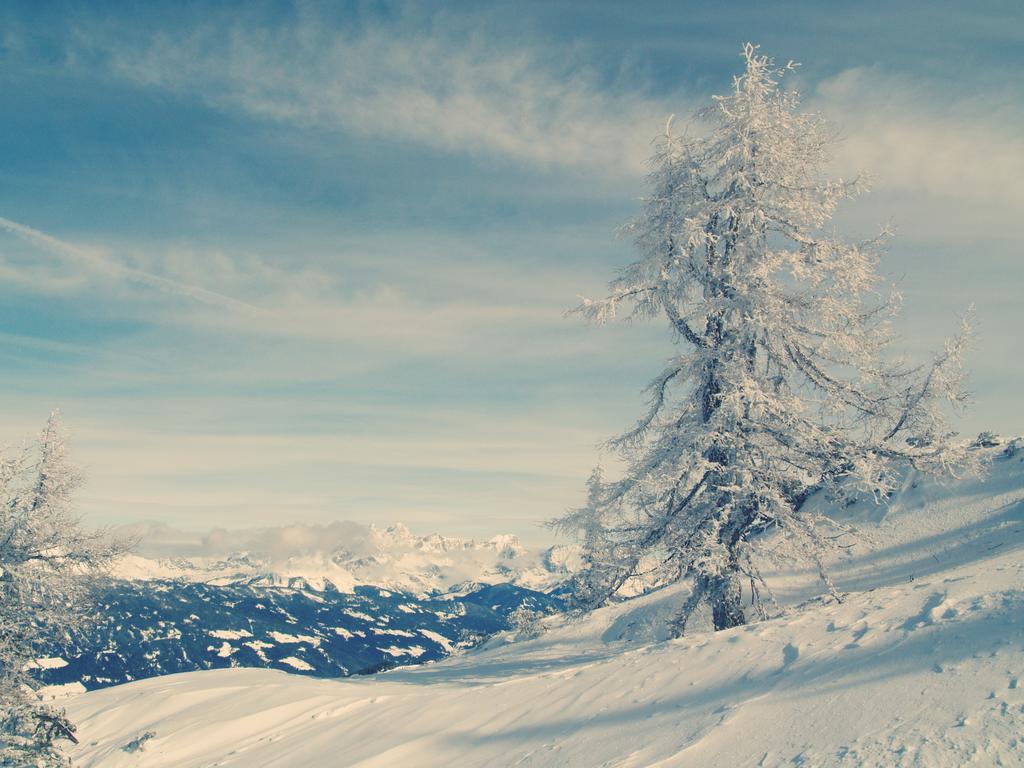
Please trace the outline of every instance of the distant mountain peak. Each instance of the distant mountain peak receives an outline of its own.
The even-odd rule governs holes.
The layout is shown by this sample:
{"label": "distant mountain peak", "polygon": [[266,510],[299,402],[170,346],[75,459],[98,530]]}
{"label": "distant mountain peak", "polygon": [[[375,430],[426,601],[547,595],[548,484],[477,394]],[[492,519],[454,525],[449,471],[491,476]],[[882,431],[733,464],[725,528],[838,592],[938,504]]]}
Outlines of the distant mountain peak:
{"label": "distant mountain peak", "polygon": [[547,590],[564,581],[578,557],[576,545],[560,545],[543,549],[526,548],[517,536],[503,533],[482,541],[434,534],[416,535],[402,522],[382,527],[337,522],[326,526],[293,526],[232,532],[221,530],[207,534],[188,534],[163,525],[138,526],[134,532],[141,537],[139,553],[124,558],[115,569],[114,576],[128,580],[149,579],[177,579],[218,584],[244,584],[280,586],[303,583],[307,589],[352,592],[358,585],[370,585],[422,594],[450,593],[457,585],[509,582],[531,589]]}

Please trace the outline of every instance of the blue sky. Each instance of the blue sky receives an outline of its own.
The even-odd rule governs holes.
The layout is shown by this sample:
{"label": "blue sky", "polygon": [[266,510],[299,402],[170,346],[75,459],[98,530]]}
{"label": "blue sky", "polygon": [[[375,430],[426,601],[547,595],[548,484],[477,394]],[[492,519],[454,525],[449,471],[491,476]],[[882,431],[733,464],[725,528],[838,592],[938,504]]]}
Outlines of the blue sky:
{"label": "blue sky", "polygon": [[59,405],[72,431],[74,453],[90,477],[79,504],[94,524],[159,519],[187,529],[351,520],[478,536],[510,531],[537,542],[549,535],[535,525],[578,503],[601,440],[629,425],[643,407],[642,387],[670,352],[668,335],[658,326],[591,327],[562,315],[580,294],[594,295],[631,253],[614,231],[637,211],[649,145],[670,113],[686,116],[729,85],[743,41],[754,40],[770,55],[802,62],[793,84],[841,130],[835,172],[873,174],[873,193],[843,210],[836,225],[854,237],[893,222],[898,231],[883,269],[903,290],[905,347],[919,356],[938,345],[970,303],[977,307],[978,339],[969,361],[976,406],[956,421],[963,431],[1024,432],[1020,332],[1024,191],[1024,7],[1016,2],[946,3],[688,3],[208,4],[13,3],[0,9],[0,80],[5,102],[0,147],[0,399],[5,443],[20,442]]}

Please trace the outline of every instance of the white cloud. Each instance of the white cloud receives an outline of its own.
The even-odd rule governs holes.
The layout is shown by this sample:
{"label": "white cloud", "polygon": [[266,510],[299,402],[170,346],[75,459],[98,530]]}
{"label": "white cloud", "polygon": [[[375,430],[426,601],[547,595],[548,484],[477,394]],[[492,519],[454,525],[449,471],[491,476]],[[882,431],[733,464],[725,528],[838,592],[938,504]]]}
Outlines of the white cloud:
{"label": "white cloud", "polygon": [[290,557],[321,553],[331,553],[339,549],[358,554],[372,553],[368,543],[370,529],[368,525],[345,521],[333,521],[326,524],[307,524],[299,523],[263,528],[235,528],[230,530],[215,527],[202,533],[178,529],[161,523],[149,521],[119,526],[117,534],[139,539],[138,554],[150,557],[222,557],[239,552],[249,552],[261,557],[282,560]]}
{"label": "white cloud", "polygon": [[[0,216],[0,228],[75,267],[83,272],[110,278],[120,281],[138,284],[205,303],[237,310],[252,311],[253,307],[229,297],[192,285],[173,280],[162,276],[129,267],[115,260],[102,249],[88,248],[67,242],[41,231]],[[53,282],[50,287],[72,288],[81,284],[83,275],[77,277],[65,276],[63,280]],[[4,271],[9,279],[18,279],[18,271],[4,264]]]}
{"label": "white cloud", "polygon": [[[193,333],[196,354],[207,344],[234,338],[230,354],[211,368],[207,356],[193,355],[205,379],[221,374],[241,379],[287,377],[316,369],[328,376],[411,358],[479,359],[506,356],[522,361],[595,349],[609,342],[610,333],[595,334],[562,314],[575,300],[578,287],[588,282],[600,291],[602,281],[552,262],[528,267],[503,261],[432,233],[404,233],[357,240],[306,264],[292,256],[274,261],[246,251],[214,250],[180,245],[82,246],[1,217],[0,226],[36,248],[31,258],[0,265],[0,276],[33,292],[90,292],[97,298],[120,297],[122,318],[136,318],[155,328],[185,328]],[[254,359],[253,347],[273,343],[273,363],[264,354]],[[179,301],[148,301],[155,291]],[[132,338],[124,352],[138,351],[138,340]],[[52,265],[38,258],[39,251],[54,258]],[[418,257],[411,261],[403,254],[414,251]]]}
{"label": "white cloud", "polygon": [[[650,153],[650,142],[668,114],[691,115],[694,101],[681,90],[656,95],[645,81],[602,83],[578,51],[557,55],[538,49],[513,49],[473,35],[463,38],[433,30],[413,33],[390,26],[364,26],[357,32],[341,32],[307,13],[297,23],[272,30],[235,23],[141,36],[129,44],[116,30],[93,28],[81,35],[86,50],[101,52],[113,74],[140,84],[194,95],[219,108],[242,111],[268,120],[413,143],[439,150],[500,157],[541,166],[597,169],[618,178],[639,176]],[[807,101],[840,128],[845,138],[837,147],[837,166],[849,173],[865,170],[876,179],[877,204],[902,219],[900,208],[921,207],[921,195],[938,211],[914,236],[964,234],[965,227],[990,229],[1003,226],[1022,236],[1020,217],[1004,218],[1024,197],[1024,139],[1017,128],[1024,118],[1024,107],[995,87],[984,93],[960,93],[952,84],[931,82],[874,68],[857,67],[811,86]]]}
{"label": "white cloud", "polygon": [[242,110],[269,120],[341,130],[359,135],[411,141],[439,150],[500,156],[543,166],[602,169],[614,175],[639,173],[650,151],[649,141],[667,115],[664,102],[644,95],[642,88],[606,90],[587,67],[568,57],[556,65],[535,51],[502,49],[483,39],[431,32],[407,35],[386,27],[365,27],[357,33],[345,33],[309,17],[293,25],[269,29],[218,24],[185,32],[160,32],[127,42],[124,35],[97,28],[80,34],[87,50],[103,52],[114,74],[140,84],[193,94],[217,107]]}
{"label": "white cloud", "polygon": [[996,89],[983,93],[963,93],[949,83],[937,84],[886,73],[879,68],[852,68],[817,85],[808,102],[840,129],[843,138],[836,148],[836,164],[848,174],[864,170],[872,177],[874,192],[866,198],[865,212],[885,212],[899,224],[907,223],[907,236],[922,241],[958,238],[978,240],[1024,238],[1024,219],[1018,215],[1024,195],[1024,136],[1018,127],[1024,122],[1024,107]]}

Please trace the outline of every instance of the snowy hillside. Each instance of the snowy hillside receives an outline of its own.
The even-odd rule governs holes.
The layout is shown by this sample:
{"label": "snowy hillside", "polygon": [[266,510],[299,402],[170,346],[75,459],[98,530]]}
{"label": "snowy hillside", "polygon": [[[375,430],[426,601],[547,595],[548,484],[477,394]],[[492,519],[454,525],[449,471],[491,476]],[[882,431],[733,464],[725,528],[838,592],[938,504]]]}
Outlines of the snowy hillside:
{"label": "snowy hillside", "polygon": [[245,584],[269,586],[292,586],[320,590],[330,588],[349,593],[362,585],[415,593],[432,594],[464,591],[477,584],[513,583],[534,590],[547,590],[564,581],[574,563],[575,547],[557,546],[542,550],[526,549],[515,536],[500,535],[483,542],[434,534],[419,537],[400,522],[385,529],[338,521],[329,525],[304,525],[235,531],[215,530],[205,534],[189,534],[157,523],[123,527],[118,533],[139,539],[138,554],[126,556],[116,566],[113,575],[126,580],[155,579],[200,581],[213,584]]}
{"label": "snowy hillside", "polygon": [[[548,632],[536,640],[512,642],[500,635],[481,649],[435,664],[359,679],[317,680],[264,670],[224,670],[176,675],[85,694],[67,702],[83,743],[72,753],[82,766],[375,766],[903,766],[1022,765],[1024,752],[1024,452],[992,459],[989,477],[938,483],[911,475],[887,507],[861,501],[843,512],[873,540],[845,551],[832,566],[838,585],[849,593],[842,604],[809,599],[810,575],[793,571],[773,576],[784,612],[768,621],[717,633],[694,632],[679,640],[663,641],[664,620],[680,604],[682,589],[671,588],[609,607],[575,623],[553,618]],[[140,749],[131,744],[151,731]]]}

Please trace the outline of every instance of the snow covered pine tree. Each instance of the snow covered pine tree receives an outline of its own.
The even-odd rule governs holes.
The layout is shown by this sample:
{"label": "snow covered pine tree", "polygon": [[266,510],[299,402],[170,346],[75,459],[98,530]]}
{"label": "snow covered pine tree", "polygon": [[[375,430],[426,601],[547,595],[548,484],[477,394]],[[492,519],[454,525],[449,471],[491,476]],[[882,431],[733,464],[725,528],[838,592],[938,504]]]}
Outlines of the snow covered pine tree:
{"label": "snow covered pine tree", "polygon": [[694,587],[672,626],[681,635],[697,607],[708,606],[715,630],[745,623],[744,592],[748,583],[750,606],[762,618],[769,592],[754,560],[801,561],[816,565],[828,591],[838,596],[822,565],[822,555],[834,544],[835,525],[802,505],[814,488],[839,496],[850,489],[885,494],[894,480],[893,464],[904,463],[929,471],[942,471],[970,459],[943,426],[941,402],[963,402],[961,359],[967,328],[927,365],[914,368],[885,358],[896,297],[878,298],[875,266],[887,233],[866,243],[846,243],[821,231],[841,200],[859,193],[861,183],[822,179],[832,135],[819,116],[798,112],[798,94],[780,89],[779,81],[795,64],[778,67],[749,43],[743,49],[746,71],[700,115],[712,124],[706,138],[675,137],[670,122],[656,152],[643,214],[630,226],[640,258],[620,272],[604,300],[585,300],[576,311],[599,323],[613,319],[624,304],[634,318],[666,317],[681,349],[649,386],[651,408],[633,429],[609,443],[628,467],[620,481],[608,482],[595,470],[586,506],[552,523],[582,541],[585,563],[575,582],[576,603],[583,611],[603,604],[633,578],[650,587],[692,577]]}
{"label": "snow covered pine tree", "polygon": [[36,447],[0,459],[0,766],[29,766],[46,768],[70,765],[56,743],[62,739],[74,740],[75,729],[60,710],[43,704],[32,690],[37,686],[30,673],[43,644],[78,629],[90,614],[90,579],[126,548],[125,543],[110,540],[101,532],[84,531],[69,506],[70,496],[79,484],[79,475],[68,463],[57,413],[52,414]]}

